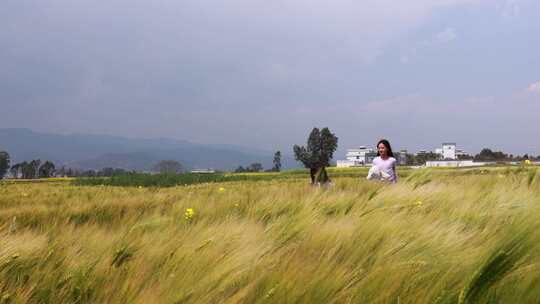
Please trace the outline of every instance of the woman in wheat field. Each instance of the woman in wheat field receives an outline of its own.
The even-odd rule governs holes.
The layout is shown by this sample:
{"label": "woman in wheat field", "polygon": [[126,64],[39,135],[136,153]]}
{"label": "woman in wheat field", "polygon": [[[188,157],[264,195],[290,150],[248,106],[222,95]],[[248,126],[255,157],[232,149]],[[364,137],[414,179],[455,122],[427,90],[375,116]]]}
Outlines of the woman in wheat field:
{"label": "woman in wheat field", "polygon": [[391,146],[388,140],[382,138],[377,144],[377,157],[373,161],[373,165],[368,174],[368,179],[378,179],[391,182],[392,183],[396,183],[398,179],[396,169],[396,160],[394,157]]}

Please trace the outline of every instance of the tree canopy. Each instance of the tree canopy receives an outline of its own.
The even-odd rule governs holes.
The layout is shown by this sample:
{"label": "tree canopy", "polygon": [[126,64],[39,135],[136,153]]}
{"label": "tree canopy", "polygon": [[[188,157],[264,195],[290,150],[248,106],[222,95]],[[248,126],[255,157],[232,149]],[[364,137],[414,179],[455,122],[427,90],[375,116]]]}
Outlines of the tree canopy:
{"label": "tree canopy", "polygon": [[303,164],[305,167],[310,169],[311,182],[314,184],[317,183],[323,183],[330,182],[325,168],[330,165],[330,161],[333,157],[333,154],[337,148],[338,138],[326,127],[321,130],[317,128],[313,128],[307,140],[307,146],[294,145],[293,150],[295,155],[295,159]]}

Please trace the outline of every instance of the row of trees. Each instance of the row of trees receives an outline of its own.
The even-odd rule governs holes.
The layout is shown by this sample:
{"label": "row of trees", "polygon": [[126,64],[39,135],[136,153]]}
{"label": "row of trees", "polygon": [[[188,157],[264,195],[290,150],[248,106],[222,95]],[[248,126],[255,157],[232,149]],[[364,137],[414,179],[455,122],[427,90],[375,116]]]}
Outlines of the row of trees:
{"label": "row of trees", "polygon": [[[527,159],[532,160],[540,160],[540,155],[535,157],[524,154],[523,156],[510,154],[507,154],[501,151],[493,151],[488,148],[483,148],[480,153],[473,155],[466,154],[464,155],[459,155],[457,159],[461,160],[488,161],[500,162],[517,161],[522,161]],[[411,154],[406,154],[406,165],[423,165],[428,161],[443,160],[442,155],[432,152],[428,152],[415,155]]]}
{"label": "row of trees", "polygon": [[39,159],[28,162],[26,161],[19,163],[15,164],[9,169],[12,177],[15,178],[31,179],[40,178],[46,178],[54,176],[56,170],[55,166],[52,162],[48,161],[43,162]]}
{"label": "row of trees", "polygon": [[63,166],[58,170],[52,161],[45,161],[43,162],[39,159],[30,161],[26,161],[14,164],[10,167],[10,155],[5,151],[0,151],[0,179],[4,177],[9,172],[13,178],[29,179],[42,178],[46,178],[55,176],[80,177],[107,177],[125,174],[129,171],[122,169],[109,167],[98,170],[83,170],[71,168],[67,168]]}
{"label": "row of trees", "polygon": [[278,151],[274,153],[273,161],[273,165],[271,169],[265,170],[264,170],[263,166],[259,163],[253,163],[245,167],[241,166],[240,166],[234,170],[235,173],[248,172],[263,172],[261,171],[270,172],[280,172],[282,167],[281,160],[281,153],[282,152]]}
{"label": "row of trees", "polygon": [[51,161],[47,161],[43,162],[39,159],[30,161],[31,162],[26,161],[14,164],[15,165],[10,166],[10,156],[8,152],[4,151],[0,151],[0,179],[4,177],[9,170],[12,177],[15,178],[31,179],[38,178],[45,178],[49,177],[54,176],[56,170],[54,165]]}
{"label": "row of trees", "polygon": [[109,177],[114,176],[123,175],[129,172],[131,172],[124,169],[118,168],[107,167],[99,170],[83,170],[75,168],[69,168],[61,167],[57,173],[58,176],[67,177]]}
{"label": "row of trees", "polygon": [[43,162],[39,159],[30,161],[31,162],[26,161],[12,165],[13,166],[9,167],[9,154],[6,152],[1,152],[0,161],[0,178],[6,174],[8,168],[12,177],[15,178],[31,179],[38,178],[46,178],[54,176],[56,170],[54,165],[51,161],[47,161]]}
{"label": "row of trees", "polygon": [[245,167],[241,166],[240,166],[234,170],[235,173],[250,172],[262,172],[264,169],[261,163],[253,163]]}
{"label": "row of trees", "polygon": [[510,154],[506,154],[501,151],[493,151],[487,148],[483,148],[479,154],[474,155],[473,159],[479,161],[513,161],[534,160],[540,160],[540,155],[536,156],[536,157],[531,155],[525,154],[522,156]]}

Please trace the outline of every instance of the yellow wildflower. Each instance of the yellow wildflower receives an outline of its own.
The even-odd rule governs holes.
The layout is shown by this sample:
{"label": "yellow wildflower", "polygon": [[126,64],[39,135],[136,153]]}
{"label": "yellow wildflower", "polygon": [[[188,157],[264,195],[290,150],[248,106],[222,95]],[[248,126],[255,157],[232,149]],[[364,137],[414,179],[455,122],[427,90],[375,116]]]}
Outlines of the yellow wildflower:
{"label": "yellow wildflower", "polygon": [[528,159],[527,158],[524,162],[525,165],[530,165],[533,163]]}
{"label": "yellow wildflower", "polygon": [[218,190],[220,191],[218,192],[224,192],[225,190],[225,188],[224,187],[220,187]]}
{"label": "yellow wildflower", "polygon": [[185,219],[188,220],[192,219],[195,213],[193,208],[187,208],[185,212]]}
{"label": "yellow wildflower", "polygon": [[415,203],[415,205],[419,207],[422,206],[423,202],[421,200],[417,200]]}

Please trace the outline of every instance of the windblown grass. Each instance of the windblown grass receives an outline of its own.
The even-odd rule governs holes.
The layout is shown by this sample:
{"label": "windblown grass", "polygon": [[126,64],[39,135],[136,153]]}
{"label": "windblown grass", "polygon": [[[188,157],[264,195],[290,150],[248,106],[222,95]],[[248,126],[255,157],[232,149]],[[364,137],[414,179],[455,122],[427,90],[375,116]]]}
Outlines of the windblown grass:
{"label": "windblown grass", "polygon": [[491,168],[462,170],[420,169],[408,172],[396,186],[365,181],[363,175],[334,177],[334,185],[325,189],[308,186],[306,178],[281,178],[224,182],[163,188],[142,187],[78,186],[64,183],[4,184],[0,186],[0,303],[492,303],[533,303],[540,299],[540,229],[540,174],[535,168]]}

